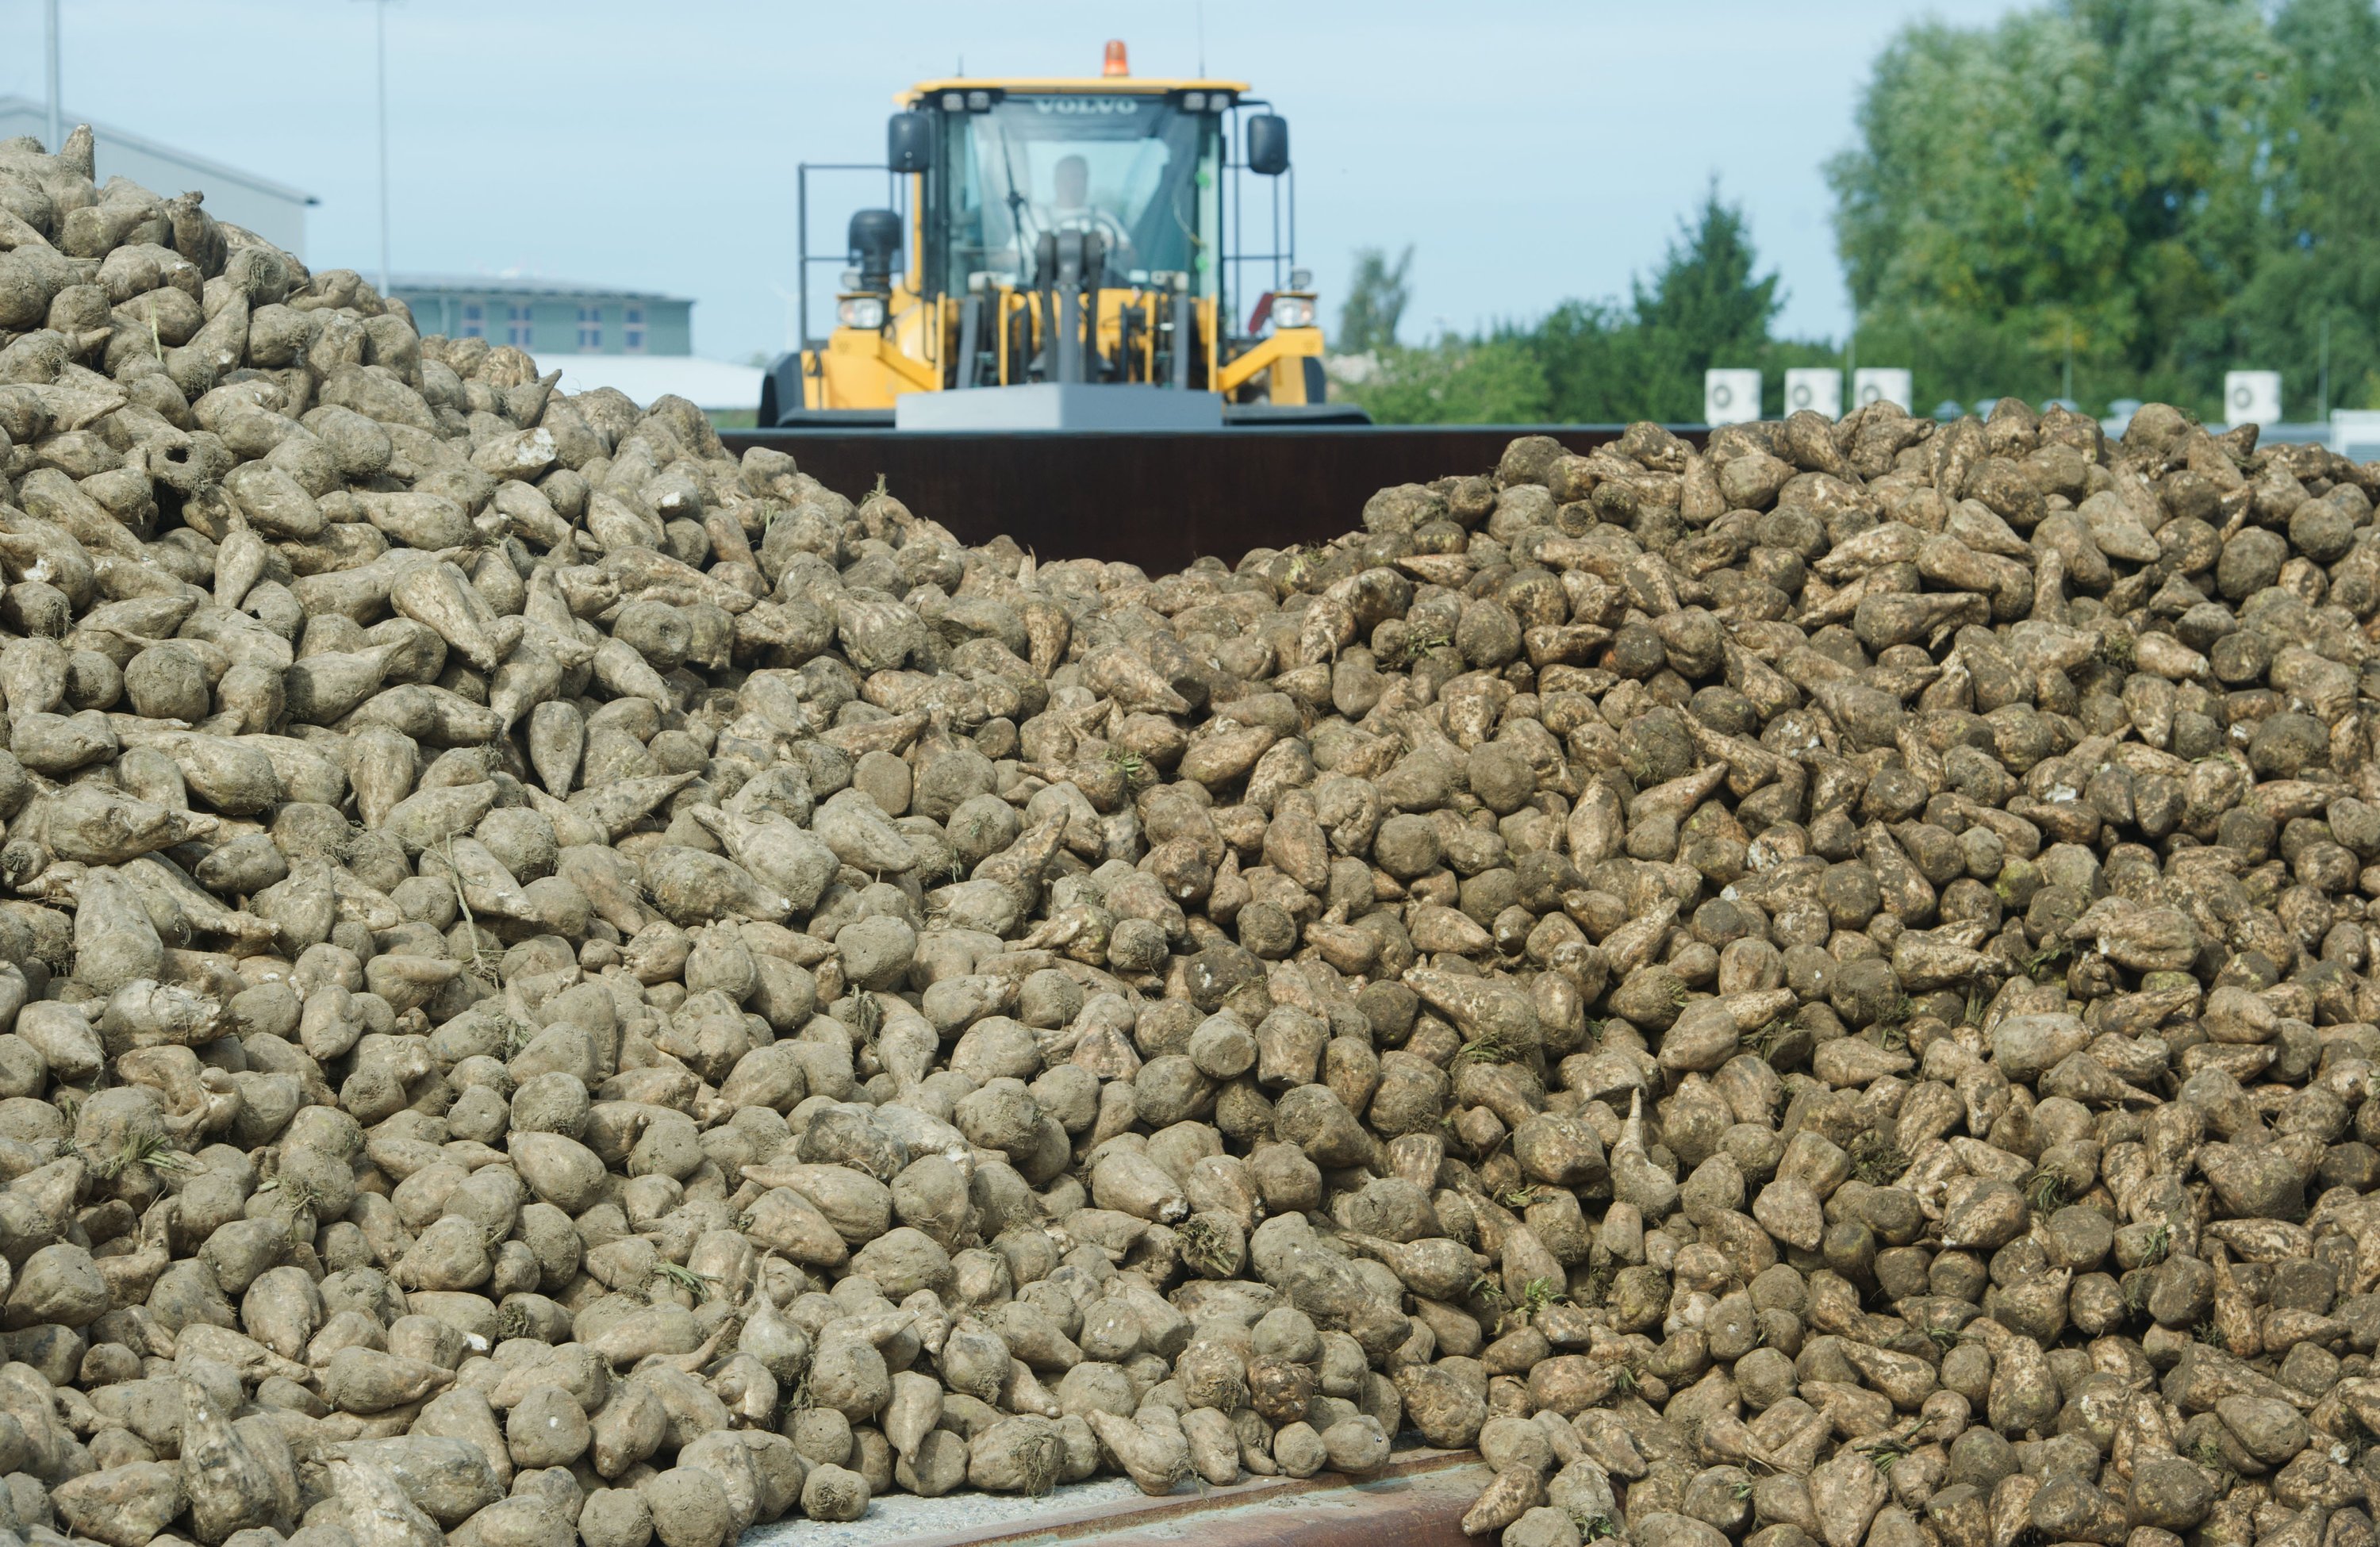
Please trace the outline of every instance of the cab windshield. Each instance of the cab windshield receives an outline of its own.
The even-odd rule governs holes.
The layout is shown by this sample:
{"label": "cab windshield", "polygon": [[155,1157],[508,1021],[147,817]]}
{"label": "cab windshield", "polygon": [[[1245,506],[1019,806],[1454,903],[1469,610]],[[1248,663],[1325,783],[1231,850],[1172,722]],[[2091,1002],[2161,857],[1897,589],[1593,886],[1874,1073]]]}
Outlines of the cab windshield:
{"label": "cab windshield", "polygon": [[985,111],[946,114],[947,239],[941,275],[945,294],[964,294],[972,274],[988,272],[1013,285],[1031,282],[1035,247],[1043,233],[1094,230],[1103,238],[1109,283],[1163,272],[1188,273],[1193,293],[1211,294],[1216,268],[1211,246],[1218,225],[1219,117],[1187,112],[1164,97],[1130,95],[1010,95]]}

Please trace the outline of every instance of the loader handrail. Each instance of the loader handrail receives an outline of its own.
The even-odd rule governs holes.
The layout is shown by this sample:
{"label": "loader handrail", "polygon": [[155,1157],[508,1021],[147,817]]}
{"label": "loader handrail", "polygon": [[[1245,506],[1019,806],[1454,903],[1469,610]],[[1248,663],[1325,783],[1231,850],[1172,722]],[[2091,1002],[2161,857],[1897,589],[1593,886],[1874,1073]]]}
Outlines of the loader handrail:
{"label": "loader handrail", "polygon": [[[1230,186],[1227,214],[1228,226],[1218,231],[1219,334],[1230,329],[1230,319],[1238,315],[1232,302],[1241,292],[1240,271],[1249,263],[1269,263],[1271,270],[1270,289],[1279,290],[1296,260],[1296,174],[1293,161],[1281,177],[1268,178],[1271,225],[1269,252],[1237,250],[1234,244],[1245,243],[1247,220],[1242,205],[1243,174],[1247,172],[1243,112],[1270,112],[1274,104],[1263,98],[1250,96],[1235,99],[1228,114],[1221,162]],[[1284,183],[1286,187],[1286,237],[1284,240]]]}
{"label": "loader handrail", "polygon": [[826,340],[813,336],[808,323],[809,310],[808,276],[814,265],[821,263],[848,264],[848,251],[814,255],[808,249],[808,197],[809,175],[813,172],[882,172],[887,177],[887,206],[903,214],[905,227],[907,212],[902,208],[898,177],[885,163],[816,163],[805,161],[797,164],[797,254],[796,294],[798,350],[809,350],[823,347]]}

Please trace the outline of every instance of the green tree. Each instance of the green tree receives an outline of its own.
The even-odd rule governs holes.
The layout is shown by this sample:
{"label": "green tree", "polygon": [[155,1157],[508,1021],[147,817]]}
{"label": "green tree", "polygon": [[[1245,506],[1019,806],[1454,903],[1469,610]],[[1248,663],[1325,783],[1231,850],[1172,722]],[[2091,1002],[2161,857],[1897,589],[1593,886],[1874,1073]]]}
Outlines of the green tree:
{"label": "green tree", "polygon": [[1391,265],[1382,250],[1374,248],[1360,249],[1333,344],[1338,352],[1350,354],[1379,351],[1396,347],[1398,328],[1410,297],[1409,276],[1415,249],[1409,243]]}
{"label": "green tree", "polygon": [[[1534,323],[1503,323],[1470,339],[1450,335],[1420,348],[1380,347],[1372,377],[1346,392],[1382,422],[1618,422],[1648,418],[1679,423],[1697,420],[1703,408],[1703,372],[1712,366],[1749,365],[1763,368],[1780,399],[1783,365],[1840,363],[1832,344],[1774,340],[1769,330],[1782,301],[1777,274],[1762,274],[1742,210],[1721,199],[1715,182],[1670,243],[1652,275],[1633,281],[1627,302],[1567,300]],[[1368,272],[1368,251],[1358,258],[1358,295]],[[1404,261],[1393,271],[1401,286]]]}
{"label": "green tree", "polygon": [[1633,286],[1633,363],[1639,373],[1633,396],[1640,406],[1630,417],[1684,422],[1698,420],[1703,412],[1705,370],[1715,367],[1760,364],[1769,343],[1769,327],[1782,303],[1777,274],[1756,274],[1757,261],[1741,208],[1722,201],[1715,180],[1692,221],[1683,223],[1649,285],[1639,279]]}
{"label": "green tree", "polygon": [[1427,346],[1383,351],[1377,374],[1349,390],[1349,396],[1366,408],[1377,421],[1387,423],[1535,423],[1548,420],[1548,384],[1543,365],[1525,339],[1508,335],[1467,339],[1450,334]]}
{"label": "green tree", "polygon": [[1547,381],[1548,419],[1563,422],[1609,422],[1638,415],[1645,399],[1637,376],[1639,342],[1633,315],[1614,303],[1566,300],[1528,329],[1507,329],[1508,335],[1524,340]]}
{"label": "green tree", "polygon": [[[2380,8],[2363,0],[2054,0],[1976,29],[1929,21],[1906,28],[1881,52],[1857,109],[1858,143],[1827,166],[1861,359],[1910,366],[1925,400],[2071,395],[2095,409],[2121,396],[2169,399],[2217,418],[2221,373],[2238,367],[2278,368],[2293,418],[2320,407],[2325,360],[2330,404],[2380,403]],[[1368,298],[1342,328],[1380,348],[1377,378],[1352,393],[1382,418],[1488,420],[1537,411],[1562,421],[1697,419],[1706,368],[1759,366],[1779,407],[1785,367],[1842,363],[1831,343],[1775,338],[1779,278],[1761,272],[1742,215],[1712,187],[1655,268],[1621,300],[1565,302],[1542,318],[1410,350],[1394,348]],[[1373,255],[1358,290],[1402,289],[1404,270]]]}
{"label": "green tree", "polygon": [[2380,16],[2370,0],[2293,0],[2277,14],[2272,24],[2273,38],[2289,55],[2300,112],[2305,117],[2337,130],[2353,107],[2373,104],[2376,95],[2369,78],[2374,59],[2380,59]]}
{"label": "green tree", "polygon": [[[2103,401],[2130,388],[2213,408],[2221,370],[2235,361],[2236,320],[2226,314],[2273,254],[2293,200],[2298,93],[2289,51],[2250,0],[2066,0],[1975,30],[1930,22],[1906,29],[1879,57],[1857,114],[1859,145],[1830,163],[1838,238],[1858,318],[1862,356],[1911,364],[1925,393],[1971,399],[2006,391],[2039,399],[2057,390],[2070,351],[2078,396]],[[2304,28],[2343,53],[2352,28],[2309,15]],[[2313,0],[2335,12],[2370,0]]]}
{"label": "green tree", "polygon": [[2292,418],[2311,417],[2324,407],[2380,406],[2380,339],[2373,322],[2380,316],[2380,91],[2367,81],[2370,61],[2380,56],[2380,16],[2369,0],[2293,0],[2273,20],[2273,36],[2289,54],[2290,105],[2295,119],[2284,179],[2277,178],[2272,201],[2286,218],[2276,222],[2272,250],[2227,309],[2232,347],[2240,361],[2283,370],[2285,406]]}

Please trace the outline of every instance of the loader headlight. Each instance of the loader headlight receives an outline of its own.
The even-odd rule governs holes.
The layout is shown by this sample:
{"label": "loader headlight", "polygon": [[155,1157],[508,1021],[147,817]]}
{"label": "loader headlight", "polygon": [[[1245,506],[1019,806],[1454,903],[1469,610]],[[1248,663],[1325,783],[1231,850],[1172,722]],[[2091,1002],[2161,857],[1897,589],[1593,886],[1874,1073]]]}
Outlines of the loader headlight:
{"label": "loader headlight", "polygon": [[1316,300],[1312,295],[1281,294],[1275,297],[1271,315],[1275,328],[1303,328],[1314,325],[1316,319]]}
{"label": "loader headlight", "polygon": [[878,331],[884,326],[886,319],[886,304],[882,298],[872,296],[847,296],[839,298],[837,308],[838,322],[843,327],[863,331]]}

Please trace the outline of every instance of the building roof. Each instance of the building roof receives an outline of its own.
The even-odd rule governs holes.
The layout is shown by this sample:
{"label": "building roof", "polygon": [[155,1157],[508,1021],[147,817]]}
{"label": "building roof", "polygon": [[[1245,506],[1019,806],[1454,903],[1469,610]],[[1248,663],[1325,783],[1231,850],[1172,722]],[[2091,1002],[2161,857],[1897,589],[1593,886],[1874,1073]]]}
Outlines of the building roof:
{"label": "building roof", "polygon": [[639,405],[647,405],[664,394],[683,396],[704,409],[746,409],[759,407],[764,372],[759,368],[690,356],[613,354],[560,354],[540,351],[535,356],[540,372],[561,370],[560,390],[576,394],[601,387],[616,388]]}
{"label": "building roof", "polygon": [[391,276],[391,287],[396,291],[448,291],[452,292],[529,294],[568,298],[613,298],[691,304],[690,298],[618,286],[595,285],[521,273],[432,274],[399,274]]}
{"label": "building roof", "polygon": [[[203,157],[181,148],[67,112],[61,115],[62,123],[89,125],[98,140],[182,164],[196,172],[211,178],[239,183],[258,191],[310,206],[321,204],[320,198],[298,189]],[[47,108],[44,103],[17,95],[0,95],[0,117],[27,114],[46,118]]]}

